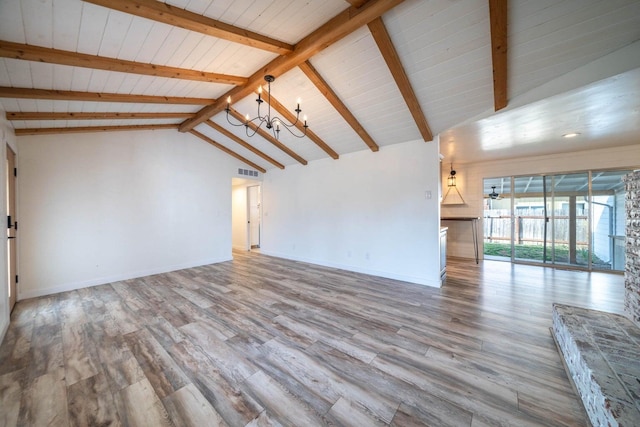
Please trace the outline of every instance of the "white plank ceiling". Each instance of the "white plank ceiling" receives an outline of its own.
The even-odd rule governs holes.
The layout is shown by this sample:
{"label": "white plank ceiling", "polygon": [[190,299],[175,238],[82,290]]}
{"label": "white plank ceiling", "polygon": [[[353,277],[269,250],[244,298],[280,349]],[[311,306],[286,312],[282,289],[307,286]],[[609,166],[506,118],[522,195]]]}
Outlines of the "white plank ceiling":
{"label": "white plank ceiling", "polygon": [[[608,146],[640,143],[640,58],[628,58],[618,65],[616,53],[624,49],[640,53],[640,0],[510,0],[508,4],[508,107],[496,113],[494,107],[489,5],[487,0],[406,0],[381,16],[433,134],[441,136],[441,152],[451,161],[459,163]],[[0,40],[155,65],[248,77],[279,56],[277,54],[78,0],[0,0]],[[380,147],[421,138],[420,131],[369,29],[365,25],[310,58],[310,62]],[[234,85],[135,74],[23,60],[0,57],[0,87],[214,99],[224,96]],[[167,4],[293,45],[351,5],[343,0],[167,0]],[[308,115],[310,129],[340,155],[369,148],[320,91],[298,67],[276,77],[271,93],[284,105],[293,110],[297,97],[302,99],[303,114]],[[0,106],[5,112],[108,113],[197,113],[203,105],[32,99],[0,97]],[[95,120],[11,120],[15,129],[57,128],[182,123],[185,118]],[[243,128],[228,125],[224,111],[210,119],[284,166],[298,164],[297,160],[258,135],[248,139]],[[265,169],[277,167],[202,122],[194,129]],[[297,139],[282,131],[279,141],[308,162],[330,156],[308,138]],[[254,94],[233,101],[232,108],[255,117]],[[559,145],[562,133],[580,131],[581,138]],[[573,74],[580,75],[579,84],[550,85]]]}

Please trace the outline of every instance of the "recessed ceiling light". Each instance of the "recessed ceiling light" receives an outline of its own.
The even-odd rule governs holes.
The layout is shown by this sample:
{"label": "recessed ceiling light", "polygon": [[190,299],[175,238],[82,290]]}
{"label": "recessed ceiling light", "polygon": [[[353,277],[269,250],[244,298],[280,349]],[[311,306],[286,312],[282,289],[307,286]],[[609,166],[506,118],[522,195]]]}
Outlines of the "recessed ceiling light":
{"label": "recessed ceiling light", "polygon": [[562,135],[565,138],[572,138],[577,136],[581,134],[578,132],[571,132],[573,133],[569,133]]}

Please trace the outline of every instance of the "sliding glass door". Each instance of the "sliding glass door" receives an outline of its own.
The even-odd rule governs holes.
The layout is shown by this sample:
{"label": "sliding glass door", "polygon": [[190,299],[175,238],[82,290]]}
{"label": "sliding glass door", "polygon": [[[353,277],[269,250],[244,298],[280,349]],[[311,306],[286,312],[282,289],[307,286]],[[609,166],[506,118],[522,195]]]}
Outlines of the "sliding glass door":
{"label": "sliding glass door", "polygon": [[589,267],[589,173],[579,173],[577,174],[564,174],[545,177],[550,184],[548,188],[547,197],[548,214],[550,218],[550,239],[546,241],[547,252],[551,252],[550,263],[558,264]]}
{"label": "sliding glass door", "polygon": [[544,264],[601,270],[624,270],[624,188],[621,178],[630,171],[588,171],[576,173],[490,178],[484,180],[485,207],[484,216],[484,258]]}

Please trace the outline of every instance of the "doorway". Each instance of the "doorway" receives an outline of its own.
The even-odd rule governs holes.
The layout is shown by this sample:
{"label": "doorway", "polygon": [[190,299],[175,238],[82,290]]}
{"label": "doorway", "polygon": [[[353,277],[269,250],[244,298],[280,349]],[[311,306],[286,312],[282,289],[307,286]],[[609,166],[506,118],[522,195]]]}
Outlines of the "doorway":
{"label": "doorway", "polygon": [[261,247],[262,229],[262,206],[261,181],[242,178],[232,178],[232,249],[246,251],[257,250]]}
{"label": "doorway", "polygon": [[18,226],[16,219],[16,208],[15,204],[16,198],[16,185],[15,153],[7,144],[6,149],[6,190],[7,198],[6,202],[7,210],[7,258],[9,310],[11,311],[15,305],[17,292],[17,271],[16,234]]}

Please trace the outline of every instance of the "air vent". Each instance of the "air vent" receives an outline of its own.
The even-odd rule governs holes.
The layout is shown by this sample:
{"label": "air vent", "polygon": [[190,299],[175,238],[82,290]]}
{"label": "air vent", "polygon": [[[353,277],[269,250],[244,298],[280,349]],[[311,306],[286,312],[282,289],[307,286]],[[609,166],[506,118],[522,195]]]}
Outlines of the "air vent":
{"label": "air vent", "polygon": [[238,174],[241,175],[245,176],[258,177],[258,171],[239,168],[238,170]]}

